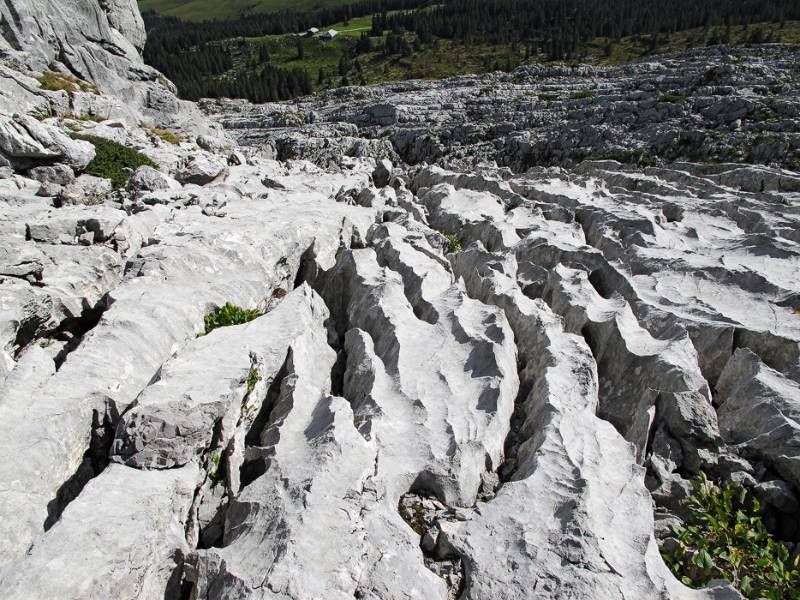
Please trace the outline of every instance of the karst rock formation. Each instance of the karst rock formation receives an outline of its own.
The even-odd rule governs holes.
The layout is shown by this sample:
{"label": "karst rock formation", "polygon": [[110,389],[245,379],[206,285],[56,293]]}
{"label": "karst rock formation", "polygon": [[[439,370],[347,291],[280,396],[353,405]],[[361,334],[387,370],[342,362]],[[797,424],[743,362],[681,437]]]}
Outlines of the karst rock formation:
{"label": "karst rock formation", "polygon": [[[768,525],[795,542],[800,538],[800,179],[800,79],[795,54],[778,45],[696,50],[617,68],[523,67],[512,73],[345,89],[282,104],[177,100],[173,85],[141,60],[145,31],[134,0],[0,0],[0,596],[7,599],[286,600],[741,599],[725,581],[697,591],[681,584],[664,564],[658,545],[684,515],[682,501],[698,473],[744,482],[763,498]],[[96,147],[71,135],[76,130],[139,150],[160,168],[139,167],[123,190],[85,172]],[[253,321],[205,333],[204,316],[227,303],[264,313]],[[75,89],[50,91],[40,86],[43,72],[86,82]],[[163,140],[159,127],[178,133],[179,144]]]}

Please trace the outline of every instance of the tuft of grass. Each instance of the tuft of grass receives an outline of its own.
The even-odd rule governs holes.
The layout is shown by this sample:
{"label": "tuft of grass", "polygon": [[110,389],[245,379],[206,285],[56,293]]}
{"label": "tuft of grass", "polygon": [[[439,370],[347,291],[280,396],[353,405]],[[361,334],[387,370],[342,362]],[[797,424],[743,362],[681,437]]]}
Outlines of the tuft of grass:
{"label": "tuft of grass", "polygon": [[85,172],[90,175],[110,179],[114,188],[123,188],[127,185],[131,172],[142,166],[149,166],[158,170],[158,165],[145,155],[116,142],[95,136],[72,133],[71,138],[79,140],[87,141],[95,145],[96,156],[87,167]]}
{"label": "tuft of grass", "polygon": [[94,94],[99,94],[98,89],[92,84],[79,79],[70,74],[47,71],[36,77],[42,89],[50,91],[65,91],[70,96],[79,91]]}
{"label": "tuft of grass", "polygon": [[226,484],[226,473],[223,465],[221,466],[221,452],[216,452],[211,456],[210,463],[214,468],[209,470],[208,476],[212,483],[212,488],[219,484]]}
{"label": "tuft of grass", "polygon": [[686,526],[676,527],[677,547],[673,552],[662,552],[666,563],[685,585],[702,588],[715,579],[725,578],[748,598],[766,598],[770,600],[800,600],[800,557],[791,558],[786,546],[774,540],[758,514],[760,509],[758,500],[750,496],[745,488],[737,481],[718,485],[711,481],[701,472],[699,478],[692,482],[694,492],[683,501],[691,512]]}
{"label": "tuft of grass", "polygon": [[596,92],[592,90],[580,90],[574,92],[570,94],[570,99],[573,100],[592,98],[596,96]]}
{"label": "tuft of grass", "polygon": [[261,379],[261,374],[259,370],[254,367],[251,367],[248,373],[247,382],[247,394],[250,394]]}
{"label": "tuft of grass", "polygon": [[205,335],[217,328],[247,323],[261,316],[262,312],[257,309],[244,309],[231,303],[227,303],[222,307],[216,308],[204,317],[205,332],[197,336]]}
{"label": "tuft of grass", "polygon": [[444,234],[449,243],[449,252],[456,253],[463,251],[463,246],[461,241],[459,237],[453,234]]}
{"label": "tuft of grass", "polygon": [[538,95],[538,99],[543,102],[550,102],[558,100],[559,97],[558,94],[552,93],[541,93]]}
{"label": "tuft of grass", "polygon": [[139,126],[152,136],[174,145],[178,145],[185,140],[179,135],[171,131],[156,127],[142,124]]}

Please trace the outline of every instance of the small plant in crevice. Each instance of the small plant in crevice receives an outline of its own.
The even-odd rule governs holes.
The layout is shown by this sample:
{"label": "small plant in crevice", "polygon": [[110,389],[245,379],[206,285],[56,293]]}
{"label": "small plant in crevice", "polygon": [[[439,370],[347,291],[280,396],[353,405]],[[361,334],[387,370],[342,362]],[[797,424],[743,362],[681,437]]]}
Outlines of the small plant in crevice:
{"label": "small plant in crevice", "polygon": [[221,452],[216,452],[211,456],[210,463],[211,467],[209,468],[208,477],[212,483],[212,487],[217,485],[226,483],[226,477],[223,466],[221,466]]}
{"label": "small plant in crevice", "polygon": [[198,334],[198,337],[205,335],[217,328],[247,323],[261,316],[262,312],[257,309],[245,309],[227,302],[224,306],[216,308],[204,317],[204,321],[205,329],[204,333]]}
{"label": "small plant in crevice", "polygon": [[463,247],[462,243],[460,239],[457,235],[453,234],[445,234],[445,238],[449,241],[449,252],[453,253],[457,253],[463,251]]}
{"label": "small plant in crevice", "polygon": [[251,367],[248,373],[247,382],[247,394],[250,394],[252,392],[256,385],[262,378],[260,371],[256,367]]}
{"label": "small plant in crevice", "polygon": [[683,501],[691,514],[686,524],[675,528],[677,543],[671,552],[662,551],[666,563],[685,585],[701,588],[716,579],[726,579],[748,598],[765,598],[769,600],[800,600],[800,556],[791,559],[787,547],[773,538],[758,515],[760,504],[739,482],[730,482],[718,485],[710,481],[703,472],[692,484],[694,492]]}
{"label": "small plant in crevice", "polygon": [[98,177],[110,179],[113,186],[118,189],[126,186],[131,173],[141,166],[149,166],[158,170],[158,165],[145,155],[114,141],[95,136],[73,133],[69,135],[74,139],[90,142],[95,146],[95,157],[86,168],[85,173]]}

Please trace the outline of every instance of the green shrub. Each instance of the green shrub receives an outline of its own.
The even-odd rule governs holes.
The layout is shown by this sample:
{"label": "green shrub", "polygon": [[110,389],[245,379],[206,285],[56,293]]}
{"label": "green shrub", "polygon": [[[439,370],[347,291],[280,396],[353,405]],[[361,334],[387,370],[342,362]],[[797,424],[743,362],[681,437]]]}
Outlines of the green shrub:
{"label": "green shrub", "polygon": [[553,93],[542,93],[538,95],[538,99],[543,102],[549,102],[558,100],[559,96],[557,94]]}
{"label": "green shrub", "polygon": [[449,252],[453,252],[455,253],[463,251],[463,246],[459,237],[453,234],[445,234],[445,238],[449,241]]}
{"label": "green shrub", "polygon": [[116,142],[95,136],[72,133],[71,138],[79,140],[87,141],[95,145],[96,156],[87,167],[85,172],[90,175],[110,179],[114,188],[121,188],[126,187],[130,174],[126,169],[133,171],[142,166],[149,166],[158,170],[158,165],[145,155]]}
{"label": "green shrub", "polygon": [[791,561],[786,546],[774,540],[766,529],[758,512],[760,508],[758,500],[750,496],[745,488],[736,481],[717,486],[702,473],[699,479],[692,482],[694,492],[684,501],[691,515],[685,526],[675,528],[678,546],[673,553],[664,553],[665,562],[684,584],[696,587],[704,586],[714,579],[727,579],[748,598],[766,598],[770,600],[800,600],[800,571],[798,567],[799,557]]}
{"label": "green shrub", "polygon": [[255,319],[263,314],[257,309],[244,309],[230,303],[226,303],[223,307],[218,307],[204,317],[205,331],[203,335],[208,334],[216,328],[246,323]]}
{"label": "green shrub", "polygon": [[570,99],[573,100],[592,98],[596,96],[596,92],[592,90],[580,90],[570,94]]}

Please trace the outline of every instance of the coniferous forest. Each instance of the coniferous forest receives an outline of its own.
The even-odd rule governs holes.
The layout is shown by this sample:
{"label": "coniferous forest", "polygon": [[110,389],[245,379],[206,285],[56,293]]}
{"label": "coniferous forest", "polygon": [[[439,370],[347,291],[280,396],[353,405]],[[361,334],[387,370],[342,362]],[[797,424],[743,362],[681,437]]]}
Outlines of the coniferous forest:
{"label": "coniferous forest", "polygon": [[[424,0],[369,0],[347,5],[302,12],[292,11],[252,15],[225,21],[188,22],[147,12],[144,16],[149,35],[144,59],[167,75],[177,86],[182,97],[189,99],[204,97],[244,97],[256,102],[283,100],[310,93],[314,88],[313,82],[346,85],[361,78],[359,56],[377,50],[384,56],[397,55],[413,60],[414,53],[448,39],[468,49],[482,45],[523,47],[525,59],[556,61],[582,60],[590,41],[605,38],[609,47],[622,38],[635,36],[656,51],[661,40],[676,32],[698,28],[716,28],[721,33],[711,36],[706,43],[728,43],[731,29],[759,23],[781,23],[800,20],[800,3],[796,0],[589,0],[451,0],[443,4]],[[343,46],[336,80],[322,69],[312,70],[303,62],[303,43],[298,41],[296,66],[274,65],[263,37],[303,32],[310,27],[323,27],[370,15],[371,27]],[[746,40],[755,43],[768,42],[759,28],[754,28]]]}

